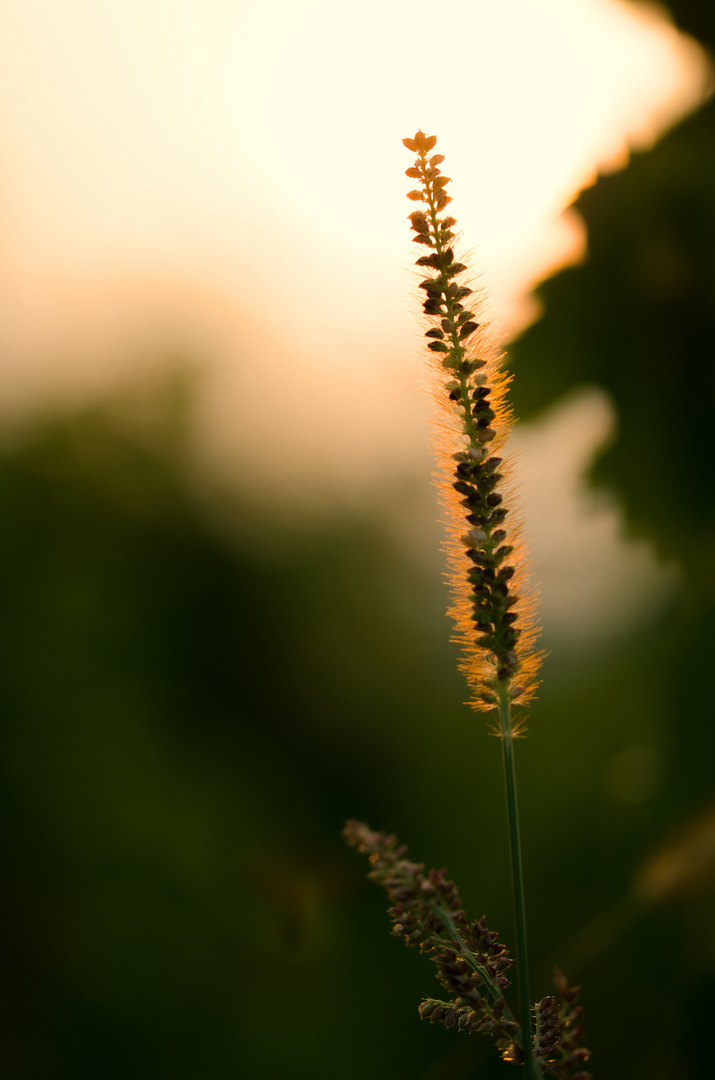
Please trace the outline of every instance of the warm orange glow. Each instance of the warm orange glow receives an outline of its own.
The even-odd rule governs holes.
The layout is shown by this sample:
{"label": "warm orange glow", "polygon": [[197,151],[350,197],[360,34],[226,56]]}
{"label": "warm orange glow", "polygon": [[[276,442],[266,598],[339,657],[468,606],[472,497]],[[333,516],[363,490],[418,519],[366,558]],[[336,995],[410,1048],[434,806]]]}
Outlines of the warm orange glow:
{"label": "warm orange glow", "polygon": [[[540,631],[537,624],[536,593],[531,578],[531,567],[523,541],[519,486],[513,474],[513,464],[506,450],[513,416],[508,401],[508,379],[501,368],[501,356],[488,326],[481,326],[474,344],[474,355],[488,361],[484,371],[491,390],[490,404],[497,414],[492,423],[498,435],[489,445],[489,453],[499,457],[507,453],[499,467],[504,478],[499,488],[510,511],[506,542],[514,548],[508,561],[516,569],[511,585],[519,601],[513,610],[518,613],[519,641],[515,648],[519,661],[519,671],[514,680],[521,692],[514,696],[514,705],[526,707],[533,699],[539,684],[538,673],[544,654],[536,648]],[[453,639],[460,645],[463,657],[460,666],[472,692],[471,705],[476,711],[488,711],[495,706],[484,703],[483,692],[488,691],[495,672],[493,664],[483,648],[475,644],[474,606],[469,597],[471,590],[465,567],[465,511],[461,498],[454,489],[454,452],[463,448],[464,441],[459,416],[456,412],[445,413],[444,373],[437,358],[431,353],[435,397],[440,410],[435,441],[438,459],[440,500],[445,511],[447,535],[445,546],[448,561],[452,600],[449,613],[456,624]],[[517,736],[523,728],[524,717],[518,714],[513,718],[512,731]]]}
{"label": "warm orange glow", "polygon": [[[237,451],[261,444],[261,467],[272,470],[271,444],[283,437],[280,415],[291,414],[296,463],[292,487],[347,469],[364,480],[384,472],[385,453],[397,467],[409,457],[404,434],[419,412],[412,389],[416,331],[406,285],[411,254],[405,220],[402,133],[420,127],[437,132],[453,173],[457,214],[507,329],[525,321],[524,290],[548,268],[579,252],[579,227],[561,211],[600,163],[625,161],[628,145],[643,145],[702,96],[707,71],[702,52],[658,15],[610,0],[453,0],[437,33],[433,5],[419,0],[339,5],[327,0],[265,0],[260,6],[228,0],[64,0],[16,0],[0,10],[0,146],[2,158],[0,281],[2,380],[4,406],[115,381],[126,359],[181,348],[211,364],[202,399],[209,453],[234,459]],[[273,409],[264,411],[253,395],[271,366]],[[328,407],[336,394],[351,393],[351,417]],[[443,59],[432,56],[440,39]]]}

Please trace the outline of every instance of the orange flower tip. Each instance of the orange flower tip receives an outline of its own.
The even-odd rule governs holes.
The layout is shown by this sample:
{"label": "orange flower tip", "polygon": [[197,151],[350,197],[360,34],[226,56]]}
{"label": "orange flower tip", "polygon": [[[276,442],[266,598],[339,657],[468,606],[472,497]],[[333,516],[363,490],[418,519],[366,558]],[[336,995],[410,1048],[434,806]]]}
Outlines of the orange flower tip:
{"label": "orange flower tip", "polygon": [[407,149],[420,154],[424,154],[435,146],[437,140],[436,136],[427,136],[420,130],[414,134],[414,138],[406,138],[402,140],[403,144]]}

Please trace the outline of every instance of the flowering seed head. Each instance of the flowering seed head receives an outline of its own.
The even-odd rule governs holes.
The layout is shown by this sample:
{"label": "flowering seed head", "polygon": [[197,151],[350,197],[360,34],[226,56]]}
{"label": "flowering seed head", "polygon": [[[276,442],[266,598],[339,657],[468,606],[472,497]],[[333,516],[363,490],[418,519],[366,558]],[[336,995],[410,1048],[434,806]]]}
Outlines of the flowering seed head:
{"label": "flowering seed head", "polygon": [[543,654],[535,652],[534,593],[527,579],[520,525],[513,515],[514,500],[508,461],[504,467],[502,460],[512,416],[505,397],[509,380],[502,370],[501,356],[488,328],[477,311],[466,309],[464,302],[471,295],[470,308],[476,308],[473,290],[459,280],[468,266],[456,259],[452,243],[455,218],[441,214],[450,199],[445,190],[450,180],[439,171],[443,155],[428,156],[437,139],[420,131],[402,143],[417,155],[406,175],[420,182],[407,196],[426,207],[409,215],[415,241],[432,250],[417,259],[417,265],[430,271],[421,282],[423,310],[429,321],[427,336],[433,388],[442,408],[437,441],[438,480],[448,526],[447,552],[453,600],[450,612],[456,624],[455,639],[463,649],[461,666],[472,692],[471,704],[476,710],[493,710],[503,689],[515,705],[525,705],[535,696],[537,668]]}

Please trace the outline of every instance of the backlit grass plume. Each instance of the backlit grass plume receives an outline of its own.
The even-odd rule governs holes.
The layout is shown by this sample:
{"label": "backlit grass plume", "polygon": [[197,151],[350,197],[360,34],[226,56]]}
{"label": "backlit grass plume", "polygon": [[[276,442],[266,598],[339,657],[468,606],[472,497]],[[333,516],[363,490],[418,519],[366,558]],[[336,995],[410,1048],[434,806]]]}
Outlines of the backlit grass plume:
{"label": "backlit grass plume", "polygon": [[410,862],[394,837],[352,820],[344,829],[348,842],[370,856],[371,878],[387,889],[394,932],[429,955],[448,997],[425,999],[420,1008],[421,1018],[494,1037],[504,1061],[523,1067],[525,1079],[591,1080],[582,1067],[590,1054],[580,1043],[584,1023],[577,993],[558,971],[555,992],[532,1007],[529,985],[525,904],[513,741],[523,728],[523,715],[513,716],[513,706],[524,706],[533,698],[540,655],[534,649],[533,595],[528,584],[505,455],[511,413],[506,400],[508,380],[501,367],[501,357],[476,309],[473,290],[461,280],[468,267],[457,259],[453,247],[455,219],[446,213],[448,177],[441,175],[442,154],[432,154],[437,139],[420,131],[402,142],[417,157],[406,174],[419,183],[407,196],[423,206],[409,214],[415,242],[428,250],[416,262],[426,274],[419,287],[424,292],[423,310],[430,324],[426,332],[433,387],[440,404],[439,481],[448,521],[448,554],[456,634],[475,709],[496,711],[495,731],[501,738],[506,790],[514,906],[519,1008],[513,1012],[507,998],[511,957],[482,919],[468,923],[456,887],[441,870],[424,873],[424,865]]}
{"label": "backlit grass plume", "polygon": [[[419,132],[403,144],[418,155],[406,174],[421,184],[407,195],[425,206],[410,215],[415,242],[430,249],[416,261],[418,266],[429,271],[419,287],[426,293],[422,308],[432,323],[425,333],[433,362],[433,384],[443,410],[438,447],[441,491],[448,518],[448,551],[457,639],[463,650],[462,668],[473,692],[472,703],[478,709],[495,709],[503,693],[516,705],[526,704],[534,695],[539,658],[534,648],[533,594],[526,577],[519,524],[513,520],[513,496],[503,455],[512,417],[506,399],[508,379],[501,368],[499,353],[474,308],[474,292],[460,280],[468,266],[456,259],[453,246],[455,218],[442,213],[451,200],[445,189],[450,179],[441,173],[442,154],[430,155],[437,139]],[[511,722],[510,733],[516,734],[522,722]]]}

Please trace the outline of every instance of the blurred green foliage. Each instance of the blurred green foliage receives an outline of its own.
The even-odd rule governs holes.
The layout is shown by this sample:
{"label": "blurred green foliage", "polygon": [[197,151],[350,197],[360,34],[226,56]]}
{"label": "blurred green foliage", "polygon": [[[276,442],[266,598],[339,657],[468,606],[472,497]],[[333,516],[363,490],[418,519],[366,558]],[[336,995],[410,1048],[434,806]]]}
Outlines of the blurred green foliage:
{"label": "blurred green foliage", "polygon": [[[0,683],[3,716],[1,794],[4,804],[5,925],[4,1008],[11,1021],[3,1054],[9,1075],[33,1077],[277,1075],[290,1065],[293,1076],[354,1076],[370,1070],[371,1045],[362,1035],[370,989],[386,948],[379,917],[368,927],[360,911],[362,873],[343,850],[338,832],[348,812],[401,821],[416,783],[432,786],[434,725],[451,703],[458,714],[461,688],[449,656],[439,590],[433,586],[433,611],[421,610],[425,584],[371,521],[343,521],[313,535],[263,522],[239,503],[214,513],[192,488],[179,445],[130,437],[108,407],[44,421],[1,454],[0,485],[3,666]],[[409,963],[398,975],[405,1020],[414,1020]],[[403,1055],[421,1056],[396,1042],[384,1053],[394,1072]],[[433,1034],[417,1027],[418,1046]]]}
{"label": "blurred green foliage", "polygon": [[[664,559],[677,561],[683,572],[681,592],[658,638],[664,669],[661,696],[668,699],[668,723],[673,735],[669,752],[675,779],[694,801],[712,791],[712,768],[702,741],[709,725],[709,675],[714,644],[715,564],[715,440],[712,433],[715,420],[715,102],[711,100],[647,153],[635,155],[626,170],[600,179],[575,202],[588,228],[588,254],[584,264],[564,271],[539,289],[546,315],[509,349],[514,373],[513,394],[517,414],[526,419],[578,386],[595,383],[607,390],[617,413],[617,437],[595,464],[592,479],[616,495],[630,531],[648,539]],[[678,22],[708,45],[715,45],[715,9],[710,5],[686,2],[672,5]]]}
{"label": "blurred green foliage", "polygon": [[[499,748],[468,708],[448,636],[442,582],[406,557],[376,513],[297,527],[234,495],[215,502],[198,486],[182,436],[158,411],[148,438],[119,420],[110,405],[46,418],[0,446],[0,674],[3,889],[2,1074],[23,1080],[240,1076],[258,1080],[452,1080],[503,1075],[485,1044],[418,1022],[417,1004],[434,986],[430,965],[388,936],[382,896],[363,879],[364,866],[340,844],[339,829],[349,815],[398,832],[416,857],[450,868],[473,915],[482,915],[509,941],[511,920]],[[577,386],[596,382],[610,393],[619,419],[618,439],[596,466],[595,479],[617,493],[629,525],[682,567],[682,582],[667,611],[595,653],[550,656],[519,764],[535,993],[547,993],[549,960],[558,958],[572,979],[584,981],[594,1073],[610,1080],[711,1080],[712,1068],[704,1034],[715,1005],[715,926],[712,884],[703,865],[686,894],[639,906],[627,899],[638,867],[678,824],[711,805],[715,746],[710,680],[715,652],[713,502],[715,111],[710,104],[617,175],[604,178],[578,200],[589,230],[589,259],[543,286],[545,317],[512,349],[516,414],[531,417]],[[612,798],[614,767],[627,787],[633,747],[658,750],[666,766],[651,798],[631,802]],[[675,15],[704,42],[715,40],[709,6],[679,4]]]}

